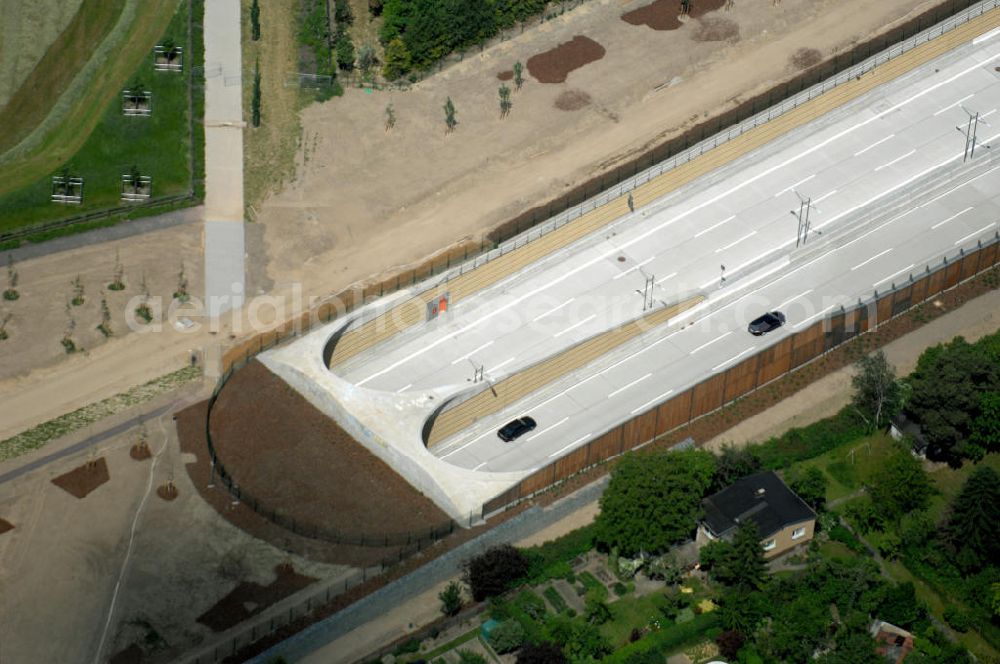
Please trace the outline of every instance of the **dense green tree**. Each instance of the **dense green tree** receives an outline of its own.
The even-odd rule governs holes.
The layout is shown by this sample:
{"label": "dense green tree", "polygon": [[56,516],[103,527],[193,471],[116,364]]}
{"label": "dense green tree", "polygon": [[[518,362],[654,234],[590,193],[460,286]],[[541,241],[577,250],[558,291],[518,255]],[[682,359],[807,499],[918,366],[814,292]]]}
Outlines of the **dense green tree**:
{"label": "dense green tree", "polygon": [[503,621],[492,630],[489,635],[490,645],[500,654],[511,652],[521,647],[525,637],[524,629],[520,623],[515,619],[511,618]]}
{"label": "dense green tree", "polygon": [[518,549],[509,544],[503,544],[491,548],[466,562],[464,568],[464,579],[475,601],[482,601],[486,598],[500,596],[526,575],[530,564],[528,558]]}
{"label": "dense green tree", "polygon": [[[1000,391],[992,390],[980,393],[978,414],[971,424],[971,430],[968,443],[970,448],[969,457],[980,460],[987,452],[995,452],[1000,451]],[[972,449],[973,445],[979,449]]]}
{"label": "dense green tree", "polygon": [[387,44],[385,52],[385,61],[383,67],[383,74],[384,78],[390,81],[395,81],[411,70],[411,61],[409,52],[403,41],[399,38],[395,38]]}
{"label": "dense green tree", "polygon": [[905,629],[911,628],[922,616],[922,610],[917,600],[914,586],[912,581],[898,584],[886,584],[882,590],[877,611],[877,617]]}
{"label": "dense green tree", "polygon": [[355,58],[355,51],[353,43],[346,30],[338,27],[335,43],[337,64],[342,71],[350,71],[354,68]]}
{"label": "dense green tree", "polygon": [[519,651],[517,655],[516,664],[566,664],[566,659],[561,650],[557,645],[547,642],[535,644],[525,644]]}
{"label": "dense green tree", "polygon": [[462,591],[461,586],[458,582],[452,581],[445,588],[438,596],[442,604],[441,609],[442,613],[448,616],[453,616],[458,614],[462,607]]}
{"label": "dense green tree", "polygon": [[666,550],[671,544],[689,539],[701,514],[700,502],[711,482],[715,463],[713,454],[704,451],[691,450],[680,452],[656,452],[625,455],[611,472],[611,480],[600,501],[601,511],[596,521],[595,530],[598,542],[610,548],[616,548],[622,555],[631,556],[641,552],[656,553]]}
{"label": "dense green tree", "polygon": [[845,631],[837,635],[834,649],[821,655],[813,661],[817,664],[885,664],[886,659],[875,651],[876,642],[866,631]]}
{"label": "dense green tree", "polygon": [[896,520],[910,511],[924,509],[933,491],[930,481],[919,460],[906,449],[898,446],[889,457],[883,461],[873,473],[868,484],[868,491],[873,505],[889,519]]}
{"label": "dense green tree", "polygon": [[906,664],[972,664],[973,660],[969,656],[967,651],[961,645],[952,643],[943,633],[936,629],[930,628],[916,638],[914,651],[909,654],[905,660]]}
{"label": "dense green tree", "polygon": [[738,654],[746,640],[745,635],[738,631],[734,630],[727,630],[718,634],[715,640],[721,655],[727,659],[734,660],[737,658]]}
{"label": "dense green tree", "polygon": [[488,664],[488,662],[484,656],[471,650],[459,649],[457,650],[458,660],[458,664]]}
{"label": "dense green tree", "polygon": [[750,590],[744,587],[736,587],[726,591],[720,599],[720,621],[725,629],[735,631],[746,636],[752,635],[764,619],[768,613],[768,606],[764,596],[761,592]]}
{"label": "dense green tree", "polygon": [[251,31],[251,36],[253,41],[258,41],[260,38],[260,26],[259,19],[260,13],[259,0],[253,0],[250,11]]}
{"label": "dense green tree", "polygon": [[960,465],[963,458],[978,458],[983,451],[978,442],[971,442],[972,424],[980,414],[982,392],[1000,391],[1000,363],[991,357],[988,350],[990,341],[971,345],[959,336],[950,343],[929,348],[921,355],[916,369],[909,380],[913,390],[904,409],[906,414],[920,424],[927,443],[926,455],[931,459],[945,461],[954,466]]}
{"label": "dense green tree", "polygon": [[372,17],[377,17],[381,16],[383,10],[384,2],[383,0],[368,0],[368,6],[369,12]]}
{"label": "dense green tree", "polygon": [[595,595],[591,595],[586,598],[585,605],[585,618],[588,624],[593,625],[601,625],[609,621],[612,617],[609,607],[602,597]]}
{"label": "dense green tree", "polygon": [[759,472],[762,468],[761,461],[756,451],[750,445],[739,448],[731,444],[724,444],[716,460],[716,469],[713,479],[712,491],[716,491],[732,484],[742,478]]}
{"label": "dense green tree", "polygon": [[827,480],[825,475],[818,467],[812,466],[803,471],[790,473],[789,486],[802,500],[815,510],[821,510],[825,502]]}
{"label": "dense green tree", "polygon": [[897,413],[902,405],[902,391],[896,377],[894,368],[888,361],[883,351],[879,350],[873,354],[863,357],[857,362],[855,375],[852,380],[854,389],[853,402],[858,411],[864,416],[871,430],[886,426],[891,418]]}
{"label": "dense green tree", "polygon": [[342,25],[345,28],[353,23],[354,17],[348,0],[335,0],[334,7],[334,17],[339,29]]}
{"label": "dense green tree", "polygon": [[712,574],[715,579],[728,586],[740,586],[750,589],[757,589],[763,586],[767,573],[767,568],[758,528],[754,521],[746,519],[739,525],[731,544],[726,542],[720,559],[713,567]]}
{"label": "dense green tree", "polygon": [[624,660],[624,664],[664,664],[664,655],[654,650],[646,650],[644,651],[636,651],[629,654]]}
{"label": "dense green tree", "polygon": [[1000,475],[989,466],[981,465],[975,469],[965,482],[952,504],[947,526],[947,534],[954,547],[960,551],[967,551],[966,557],[975,556],[970,565],[971,569],[977,570],[986,564],[1000,562],[1000,538],[997,534],[997,526],[1000,521]]}
{"label": "dense green tree", "polygon": [[776,607],[772,620],[758,641],[767,662],[776,662],[794,664],[811,661],[812,654],[824,640],[832,621],[828,606],[820,601],[816,595],[805,594]]}

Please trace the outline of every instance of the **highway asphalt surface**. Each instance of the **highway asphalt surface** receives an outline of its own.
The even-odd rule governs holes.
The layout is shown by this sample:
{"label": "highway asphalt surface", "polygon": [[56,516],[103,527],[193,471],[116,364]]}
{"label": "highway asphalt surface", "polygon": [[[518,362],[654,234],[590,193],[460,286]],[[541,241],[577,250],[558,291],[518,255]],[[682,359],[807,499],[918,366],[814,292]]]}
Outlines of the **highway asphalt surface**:
{"label": "highway asphalt surface", "polygon": [[[657,307],[703,293],[707,301],[590,365],[548,386],[436,446],[433,453],[461,467],[493,471],[525,470],[540,467],[615,425],[845,305],[885,289],[997,234],[1000,217],[1000,156],[987,146],[1000,136],[1000,37],[958,49],[654,203],[469,299],[456,303],[445,316],[410,330],[334,369],[359,387],[401,394],[445,385],[465,390],[479,366],[495,382],[643,313],[644,305]],[[775,308],[787,314],[786,327],[759,338],[745,331],[750,319]],[[530,413],[539,428],[512,443],[502,443],[494,432],[507,420]],[[965,160],[970,113],[979,113],[975,156]],[[811,230],[802,245],[798,216],[808,199]]]}

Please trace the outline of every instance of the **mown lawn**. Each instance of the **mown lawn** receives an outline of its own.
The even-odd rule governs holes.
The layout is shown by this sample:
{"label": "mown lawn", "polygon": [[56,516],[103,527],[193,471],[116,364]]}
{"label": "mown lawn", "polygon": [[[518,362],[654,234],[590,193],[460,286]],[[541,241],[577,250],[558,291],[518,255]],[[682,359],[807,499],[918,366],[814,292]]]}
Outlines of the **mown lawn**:
{"label": "mown lawn", "polygon": [[[152,94],[152,117],[124,117],[120,92],[107,104],[95,129],[67,163],[71,176],[84,177],[84,201],[82,205],[63,205],[50,202],[52,176],[61,173],[62,167],[38,177],[31,183],[0,196],[0,233],[22,227],[57,220],[100,209],[119,206],[121,176],[130,172],[133,165],[153,179],[152,196],[157,197],[187,192],[191,185],[189,154],[188,105],[187,83],[193,54],[186,52],[184,73],[153,71],[153,52],[149,50],[128,78],[125,87],[141,82]],[[158,42],[170,37],[179,45],[187,44],[188,12],[187,3],[181,3]]]}

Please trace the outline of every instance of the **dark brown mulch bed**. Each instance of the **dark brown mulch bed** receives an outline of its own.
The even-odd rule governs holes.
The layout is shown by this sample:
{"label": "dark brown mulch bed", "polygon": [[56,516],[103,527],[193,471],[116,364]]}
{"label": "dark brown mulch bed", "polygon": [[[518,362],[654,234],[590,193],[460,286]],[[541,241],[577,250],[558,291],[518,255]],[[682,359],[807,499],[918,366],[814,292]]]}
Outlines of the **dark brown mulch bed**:
{"label": "dark brown mulch bed", "polygon": [[220,632],[230,628],[257,614],[269,606],[299,591],[315,582],[315,578],[296,573],[291,564],[282,564],[275,567],[276,579],[266,586],[251,582],[242,582],[196,620],[216,632]]}
{"label": "dark brown mulch bed", "polygon": [[694,41],[707,42],[727,42],[734,43],[740,41],[740,35],[739,26],[735,21],[721,17],[709,17],[699,21],[698,28],[693,36]]}
{"label": "dark brown mulch bed", "polygon": [[542,83],[564,83],[569,73],[588,64],[602,59],[606,53],[605,48],[597,42],[585,36],[577,35],[571,41],[563,43],[549,50],[534,55],[527,60],[526,65],[529,72],[535,79]]}
{"label": "dark brown mulch bed", "polygon": [[818,50],[814,48],[807,48],[803,47],[798,49],[790,58],[792,66],[798,69],[806,70],[822,61],[822,53]]}
{"label": "dark brown mulch bed", "polygon": [[130,449],[130,457],[134,460],[141,461],[150,459],[152,455],[148,445],[135,444]]}
{"label": "dark brown mulch bed", "polygon": [[109,664],[142,664],[144,653],[138,644],[132,643],[125,649],[112,656],[108,659]]}
{"label": "dark brown mulch bed", "polygon": [[513,79],[514,75],[513,70],[506,70],[498,73],[497,76],[498,80],[503,81],[509,81]]}
{"label": "dark brown mulch bed", "polygon": [[623,21],[635,26],[644,25],[658,31],[674,30],[679,28],[682,24],[679,18],[679,0],[655,0],[652,3],[621,15]]}
{"label": "dark brown mulch bed", "polygon": [[52,483],[79,499],[83,499],[90,493],[110,479],[105,457],[100,457],[95,461],[89,462],[52,480]]}
{"label": "dark brown mulch bed", "polygon": [[0,519],[0,534],[2,534],[13,529],[14,525],[4,519]]}
{"label": "dark brown mulch bed", "polygon": [[589,94],[580,90],[571,89],[563,92],[558,96],[554,103],[555,108],[565,111],[574,111],[582,109],[590,105],[592,100]]}
{"label": "dark brown mulch bed", "polygon": [[156,492],[158,497],[165,501],[169,502],[174,500],[178,497],[179,493],[175,485],[171,483],[169,484],[164,484],[158,487]]}

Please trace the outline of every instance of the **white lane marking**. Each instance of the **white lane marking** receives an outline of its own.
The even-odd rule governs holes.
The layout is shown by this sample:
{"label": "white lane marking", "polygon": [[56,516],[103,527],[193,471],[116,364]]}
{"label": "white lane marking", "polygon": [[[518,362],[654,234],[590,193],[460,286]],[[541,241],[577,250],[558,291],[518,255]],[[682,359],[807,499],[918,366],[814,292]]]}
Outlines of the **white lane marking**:
{"label": "white lane marking", "polygon": [[776,198],[780,196],[813,179],[818,175],[814,174],[803,179],[780,191],[773,196]]}
{"label": "white lane marking", "polygon": [[711,226],[700,231],[693,236],[695,239],[735,219],[737,215],[733,215]]}
{"label": "white lane marking", "polygon": [[916,153],[916,149],[914,149],[909,152],[880,166],[876,167],[875,170],[877,172],[889,167],[903,160]]}
{"label": "white lane marking", "polygon": [[995,221],[986,226],[956,241],[954,244],[956,246],[963,243],[968,240],[975,238],[984,232],[997,225]]}
{"label": "white lane marking", "polygon": [[652,373],[647,373],[647,374],[629,383],[622,387],[610,392],[607,396],[609,399],[618,394],[643,381],[647,379],[652,376]]}
{"label": "white lane marking", "polygon": [[565,451],[581,443],[589,438],[593,434],[587,434],[567,445],[553,453],[549,455],[549,458],[553,458],[559,456]]}
{"label": "white lane marking", "polygon": [[558,337],[586,323],[595,318],[596,318],[597,314],[592,314],[592,315],[572,325],[553,335],[554,337]]}
{"label": "white lane marking", "polygon": [[[397,361],[356,383],[360,386],[394,369],[417,356],[430,351],[462,333],[518,305],[526,299],[571,278],[580,272],[616,253],[645,240],[663,229],[724,199],[788,165],[819,151],[839,139],[886,116],[907,105],[985,66],[1000,58],[999,53],[962,70],[955,74],[858,123],[847,128],[806,150],[749,178],[745,181],[640,234],[617,248],[613,248],[535,289],[493,310],[450,335],[425,345],[413,353]],[[916,175],[900,184],[828,221],[827,224],[856,209],[867,205],[935,169],[957,159],[960,155]]]}
{"label": "white lane marking", "polygon": [[911,264],[887,276],[873,283],[873,288],[877,288],[881,284],[885,282],[890,280],[900,274],[912,269],[916,264]]}
{"label": "white lane marking", "polygon": [[690,354],[693,355],[697,353],[712,344],[732,334],[734,332],[729,331],[710,341],[701,345],[693,350]]}
{"label": "white lane marking", "polygon": [[471,440],[463,445],[448,453],[439,458],[444,459],[462,450],[485,437],[491,434],[496,434],[491,430]]}
{"label": "white lane marking", "polygon": [[973,39],[972,42],[973,45],[977,45],[986,41],[1000,34],[1000,27],[998,27]]}
{"label": "white lane marking", "polygon": [[796,328],[806,324],[819,317],[824,315],[831,310],[838,306],[838,304],[833,304],[825,309],[794,325]]}
{"label": "white lane marking", "polygon": [[573,297],[552,309],[549,310],[541,314],[533,319],[532,322],[535,322],[545,317],[558,311],[568,305],[577,298]]}
{"label": "white lane marking", "polygon": [[949,110],[958,106],[963,102],[975,96],[975,93],[972,93],[945,107],[940,109],[933,114],[935,117]]}
{"label": "white lane marking", "polygon": [[655,256],[649,258],[622,272],[611,279],[616,280],[621,278],[634,271],[639,269],[650,262],[655,259]]}
{"label": "white lane marking", "polygon": [[677,271],[672,273],[660,279],[655,281],[655,284],[660,284],[665,281],[674,277],[677,275]]}
{"label": "white lane marking", "polygon": [[817,204],[830,197],[837,193],[838,189],[834,189],[829,192],[813,200],[811,204]]}
{"label": "white lane marking", "polygon": [[490,340],[478,347],[451,362],[452,366],[467,359],[476,353],[492,345],[496,340]]}
{"label": "white lane marking", "polygon": [[516,356],[513,356],[498,364],[491,367],[490,368],[491,371],[495,371],[516,359]]}
{"label": "white lane marking", "polygon": [[719,248],[715,250],[715,253],[719,253],[723,251],[727,250],[733,247],[747,239],[757,234],[757,231],[751,231],[750,233],[734,241],[729,244]]}
{"label": "white lane marking", "polygon": [[414,384],[410,383],[398,389],[395,393],[398,394],[402,393],[413,385]]}
{"label": "white lane marking", "polygon": [[932,226],[931,225],[931,230],[936,229],[946,224],[969,211],[975,209],[972,205],[963,210]]}
{"label": "white lane marking", "polygon": [[526,439],[527,441],[531,441],[559,426],[568,421],[569,417],[567,416],[558,422],[546,428],[531,436]]}
{"label": "white lane marking", "polygon": [[920,208],[914,208],[895,217],[883,223],[851,241],[846,243],[837,249],[832,250],[835,251],[845,248],[854,244],[875,233],[885,227],[914,212]]}
{"label": "white lane marking", "polygon": [[779,304],[774,308],[780,309],[791,302],[812,292],[813,292],[813,289],[808,289]]}
{"label": "white lane marking", "polygon": [[864,202],[854,206],[829,219],[822,224],[814,225],[811,227],[815,230],[822,228],[859,209],[865,207],[907,185],[923,176],[959,159],[962,155],[956,153],[953,157],[920,172],[890,188],[883,191]]}
{"label": "white lane marking", "polygon": [[718,365],[713,367],[712,371],[714,372],[725,366],[738,359],[744,355],[754,350],[757,346],[755,345],[748,348]]}
{"label": "white lane marking", "polygon": [[894,134],[890,134],[884,138],[855,153],[852,155],[856,157],[863,154],[889,140],[896,136]]}
{"label": "white lane marking", "polygon": [[485,461],[481,463],[474,468],[473,467],[473,471],[477,471],[488,463],[489,462]]}
{"label": "white lane marking", "polygon": [[645,403],[637,408],[632,410],[630,414],[636,414],[644,410],[649,406],[659,402],[674,392],[675,390],[671,389]]}
{"label": "white lane marking", "polygon": [[892,251],[894,249],[891,247],[851,268],[851,271],[854,271],[870,263],[879,258]]}
{"label": "white lane marking", "polygon": [[[986,172],[979,175],[966,182],[956,186],[937,196],[919,207],[925,207],[948,195],[956,190],[964,187],[987,175],[998,168],[1000,168],[1000,166],[992,168]],[[993,139],[987,139],[988,141]]]}

